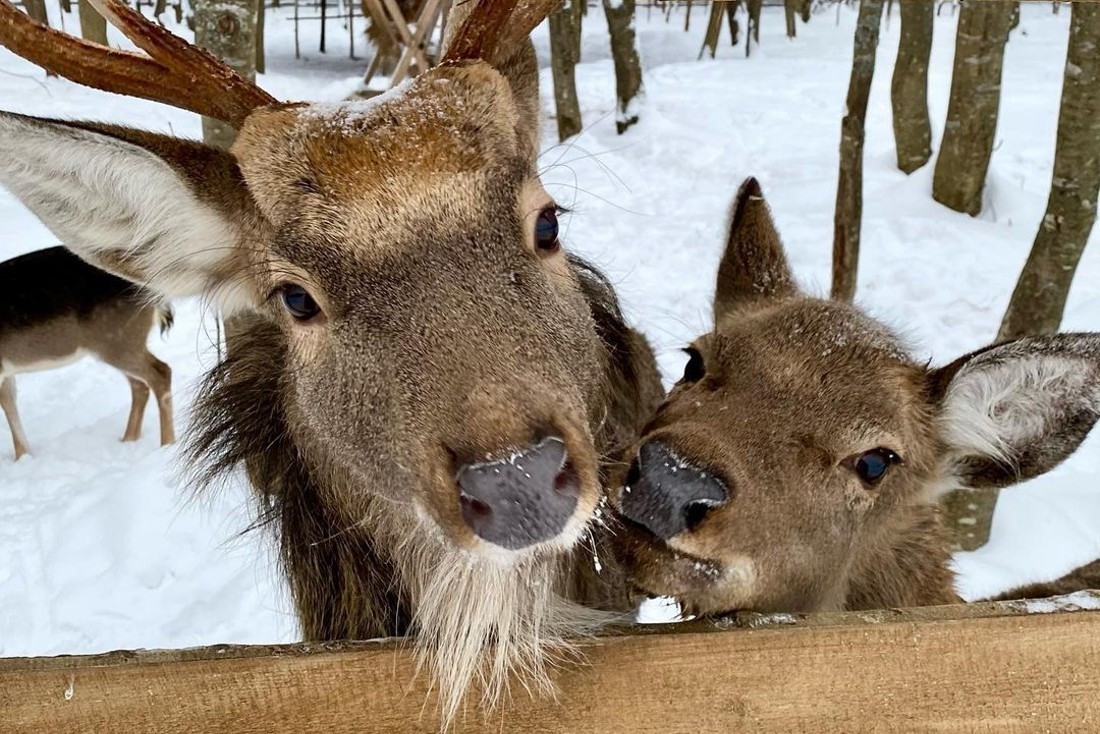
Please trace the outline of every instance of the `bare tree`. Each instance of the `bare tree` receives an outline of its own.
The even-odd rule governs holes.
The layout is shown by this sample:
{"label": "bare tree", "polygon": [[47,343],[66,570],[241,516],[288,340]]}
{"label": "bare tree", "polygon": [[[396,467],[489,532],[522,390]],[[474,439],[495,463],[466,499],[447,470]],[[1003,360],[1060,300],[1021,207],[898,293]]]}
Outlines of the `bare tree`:
{"label": "bare tree", "polygon": [[786,31],[787,37],[792,39],[796,37],[797,31],[796,17],[800,10],[801,0],[784,0],[784,12],[786,24]]}
{"label": "bare tree", "polygon": [[34,19],[44,24],[48,24],[48,17],[46,7],[45,0],[24,0],[23,5],[28,15]]}
{"label": "bare tree", "polygon": [[711,59],[715,58],[724,15],[728,20],[728,25],[731,37],[731,45],[736,46],[738,41],[740,28],[736,16],[737,10],[740,6],[742,0],[733,0],[729,2],[713,2],[703,43],[698,58],[702,59],[704,54],[709,51]]}
{"label": "bare tree", "polygon": [[855,293],[857,277],[862,207],[862,171],[866,113],[873,76],[882,12],[882,0],[861,0],[855,34],[852,69],[842,125],[840,148],[840,161],[834,224],[832,294],[833,299],[851,302]]}
{"label": "bare tree", "polygon": [[87,0],[79,0],[78,9],[82,37],[86,40],[104,45],[107,45],[106,21]]}
{"label": "bare tree", "polygon": [[762,5],[762,0],[746,0],[746,7],[748,18],[748,26],[746,36],[746,56],[749,56],[751,47],[753,41],[759,46],[759,28]]}
{"label": "bare tree", "polygon": [[[196,44],[220,59],[247,80],[254,81],[256,73],[257,4],[262,0],[192,0]],[[224,122],[204,116],[202,121],[204,142],[227,149],[236,137],[237,130]]]}
{"label": "bare tree", "polygon": [[638,52],[634,27],[635,7],[635,0],[603,0],[603,5],[609,28],[616,80],[617,113],[616,126],[618,133],[622,134],[639,120],[637,104],[643,96],[642,70]]}
{"label": "bare tree", "polygon": [[936,164],[933,183],[933,198],[951,209],[975,215],[981,211],[981,197],[994,144],[999,108],[1004,49],[1018,8],[1016,0],[963,0],[959,14],[952,82],[945,130]]}
{"label": "bare tree", "polygon": [[931,131],[928,107],[928,70],[932,43],[935,0],[909,0],[900,4],[900,40],[891,88],[891,94],[898,169],[908,174],[927,163],[931,155]]}
{"label": "bare tree", "polygon": [[582,119],[575,81],[575,67],[580,59],[580,49],[583,0],[566,0],[549,18],[551,61],[558,133],[561,141],[582,132]]}
{"label": "bare tree", "polygon": [[1052,183],[1046,212],[1000,328],[1000,339],[1014,339],[1025,335],[1053,333],[1059,329],[1067,297],[1079,261],[1094,225],[1100,184],[1100,4],[1076,2],[1071,5],[1071,24],[1060,109]]}

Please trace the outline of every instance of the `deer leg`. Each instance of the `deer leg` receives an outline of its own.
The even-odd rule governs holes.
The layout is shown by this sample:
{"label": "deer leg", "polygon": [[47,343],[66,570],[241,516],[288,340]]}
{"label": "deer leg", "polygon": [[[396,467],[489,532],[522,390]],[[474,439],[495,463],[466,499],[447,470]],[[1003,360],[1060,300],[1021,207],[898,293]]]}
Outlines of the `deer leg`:
{"label": "deer leg", "polygon": [[18,413],[16,403],[16,389],[14,377],[0,377],[0,406],[5,414],[13,438],[15,459],[17,460],[29,452],[29,447]]}
{"label": "deer leg", "polygon": [[132,393],[131,409],[124,435],[122,441],[127,442],[135,441],[140,438],[144,413],[150,394],[150,388],[142,381],[127,375],[127,379],[130,385]]}
{"label": "deer leg", "polygon": [[[169,366],[157,358],[142,345],[140,349],[133,352],[126,351],[121,354],[102,354],[101,359],[125,373],[129,377],[142,383],[151,390],[157,401],[159,416],[161,446],[175,443],[175,437],[171,388],[171,370]],[[132,421],[134,409],[132,407],[131,416]]]}

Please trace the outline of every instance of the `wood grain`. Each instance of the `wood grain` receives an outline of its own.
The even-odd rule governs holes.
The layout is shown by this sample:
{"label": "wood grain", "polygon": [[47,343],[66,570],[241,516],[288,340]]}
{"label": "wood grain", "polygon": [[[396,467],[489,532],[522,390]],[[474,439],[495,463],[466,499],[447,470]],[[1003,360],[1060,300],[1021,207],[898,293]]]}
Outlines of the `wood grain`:
{"label": "wood grain", "polygon": [[[557,701],[534,700],[518,689],[509,705],[487,715],[472,705],[453,729],[458,732],[689,734],[708,732],[851,734],[858,732],[986,732],[998,734],[1100,731],[1100,612],[1080,610],[1100,608],[1100,594],[1092,592],[1062,598],[1061,602],[1001,603],[825,615],[743,615],[733,619],[624,630],[583,643],[588,664],[559,673]],[[48,733],[255,734],[437,732],[440,726],[423,676],[417,676],[414,655],[396,640],[355,643],[242,647],[228,646],[178,651],[118,652],[100,656],[0,660],[0,733]]]}

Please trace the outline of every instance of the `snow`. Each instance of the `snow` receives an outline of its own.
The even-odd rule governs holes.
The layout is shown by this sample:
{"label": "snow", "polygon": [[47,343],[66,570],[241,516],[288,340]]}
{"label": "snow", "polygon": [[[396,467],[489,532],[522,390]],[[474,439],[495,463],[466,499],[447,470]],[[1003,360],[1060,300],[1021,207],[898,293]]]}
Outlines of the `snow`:
{"label": "snow", "polygon": [[[587,130],[561,146],[553,138],[549,69],[543,69],[545,125],[543,172],[549,191],[574,212],[563,219],[564,242],[601,265],[615,282],[630,317],[651,336],[669,382],[683,370],[682,346],[709,327],[710,301],[728,203],[745,175],[759,177],[786,240],[798,278],[805,287],[822,293],[828,284],[838,147],[856,14],[848,8],[817,14],[793,42],[785,39],[782,9],[768,7],[761,25],[762,43],[746,61],[743,46],[720,45],[717,61],[696,61],[704,22],[684,35],[682,19],[640,9],[637,25],[646,77],[640,122],[624,136],[616,136],[614,82],[606,32],[597,8],[589,17],[577,79]],[[216,495],[194,500],[181,482],[176,448],[157,448],[154,410],[147,412],[145,437],[137,444],[119,444],[128,408],[127,383],[111,369],[88,360],[64,369],[20,377],[20,406],[35,455],[13,464],[5,424],[0,433],[0,656],[87,653],[123,648],[293,641],[298,631],[269,539],[246,530],[251,519],[243,486],[235,483]],[[884,30],[868,117],[860,303],[903,334],[916,351],[940,364],[991,341],[1044,212],[1049,185],[1069,15],[1027,5],[1007,50],[1000,126],[982,216],[973,218],[946,210],[930,199],[932,165],[907,177],[895,169],[889,108],[889,83],[898,35],[896,16]],[[956,557],[962,592],[971,598],[1061,574],[1100,555],[1100,436],[1098,431],[1073,458],[1047,476],[1003,493],[988,546]],[[202,134],[198,118],[160,105],[99,93],[56,79],[0,49],[0,108],[29,114],[107,120],[195,138]],[[338,102],[359,85],[366,62],[346,57],[347,34],[329,32],[329,54],[316,54],[316,24],[302,26],[303,60],[293,59],[293,24],[273,12],[268,17],[268,70],[260,84],[280,98]],[[178,302],[176,327],[165,340],[151,336],[152,349],[173,367],[179,428],[183,429],[195,381],[214,361],[214,323],[196,302]],[[1094,241],[1082,261],[1066,311],[1065,330],[1100,330],[1100,244]],[[0,256],[5,258],[55,243],[52,237],[15,199],[0,191]],[[946,9],[936,21],[930,103],[937,144],[946,112],[955,22]],[[656,601],[644,610],[647,620],[667,619],[673,611]],[[541,57],[546,58],[545,28],[535,32]]]}

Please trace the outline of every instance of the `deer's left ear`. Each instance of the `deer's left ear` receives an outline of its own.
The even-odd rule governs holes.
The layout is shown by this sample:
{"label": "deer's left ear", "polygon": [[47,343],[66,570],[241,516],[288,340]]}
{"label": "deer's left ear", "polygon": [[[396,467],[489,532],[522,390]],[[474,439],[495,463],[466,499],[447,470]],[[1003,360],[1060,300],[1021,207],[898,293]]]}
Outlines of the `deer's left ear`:
{"label": "deer's left ear", "polygon": [[929,374],[929,391],[939,406],[940,435],[947,448],[948,471],[963,488],[1004,487],[1043,474],[1058,465],[1078,448],[1100,416],[1100,334],[1085,333],[1026,338],[981,349]]}

